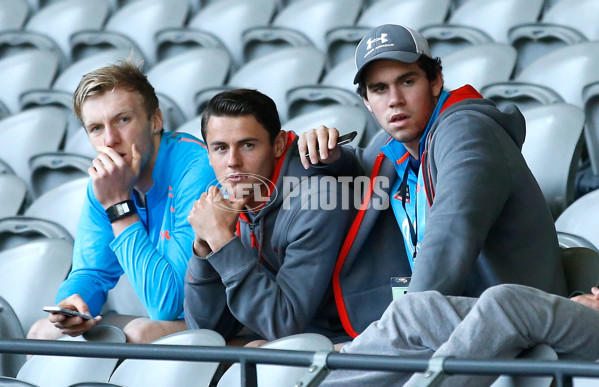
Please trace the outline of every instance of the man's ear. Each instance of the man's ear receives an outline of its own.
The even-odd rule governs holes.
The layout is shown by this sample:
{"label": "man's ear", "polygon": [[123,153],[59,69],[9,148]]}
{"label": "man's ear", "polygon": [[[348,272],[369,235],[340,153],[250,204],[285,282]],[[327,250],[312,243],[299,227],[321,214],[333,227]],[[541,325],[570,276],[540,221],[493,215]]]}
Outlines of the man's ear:
{"label": "man's ear", "polygon": [[440,96],[442,88],[443,88],[443,76],[441,72],[439,72],[441,71],[437,72],[437,77],[432,81],[431,82],[431,89],[434,97],[437,98]]}
{"label": "man's ear", "polygon": [[363,96],[362,100],[364,104],[370,113],[373,113],[371,106],[368,100],[364,97]]}
{"label": "man's ear", "polygon": [[162,111],[158,108],[152,117],[152,133],[155,134],[159,134],[163,129],[163,118]]}
{"label": "man's ear", "polygon": [[281,129],[275,138],[273,146],[274,148],[274,156],[278,158],[282,156],[286,148],[287,144],[287,135],[286,131],[282,130]]}

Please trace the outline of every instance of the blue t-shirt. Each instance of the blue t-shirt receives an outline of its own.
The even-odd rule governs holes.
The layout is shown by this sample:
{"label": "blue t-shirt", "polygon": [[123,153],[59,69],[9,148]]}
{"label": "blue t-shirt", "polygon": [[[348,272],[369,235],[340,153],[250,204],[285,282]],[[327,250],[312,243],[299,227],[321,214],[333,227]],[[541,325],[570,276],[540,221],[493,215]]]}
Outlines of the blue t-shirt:
{"label": "blue t-shirt", "polygon": [[115,286],[122,273],[126,274],[136,293],[146,308],[151,319],[158,320],[174,320],[183,316],[184,278],[194,239],[194,232],[187,219],[193,204],[216,178],[209,162],[205,144],[191,135],[183,133],[163,133],[157,157],[152,174],[153,184],[147,193],[145,206],[133,195],[140,220],[126,228],[116,239],[106,213],[94,195],[91,180],[88,184],[87,193],[76,232],[71,273],[60,287],[56,298],[57,302],[73,294],[79,294],[88,305],[92,316],[99,314],[107,296],[107,292]]}
{"label": "blue t-shirt", "polygon": [[[421,163],[410,155],[405,147],[401,142],[392,139],[380,149],[394,164],[398,177],[391,188],[391,196],[390,200],[393,211],[403,236],[407,254],[410,265],[413,271],[416,254],[420,247],[426,223],[425,215],[428,204],[424,183]],[[451,94],[443,90],[420,140],[419,153],[421,160],[428,132],[436,120],[444,103]]]}

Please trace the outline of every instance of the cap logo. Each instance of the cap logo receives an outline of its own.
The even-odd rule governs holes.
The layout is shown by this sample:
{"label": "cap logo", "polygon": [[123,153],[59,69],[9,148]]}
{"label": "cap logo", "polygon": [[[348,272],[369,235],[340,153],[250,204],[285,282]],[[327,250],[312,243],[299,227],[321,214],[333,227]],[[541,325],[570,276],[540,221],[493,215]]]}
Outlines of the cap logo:
{"label": "cap logo", "polygon": [[367,42],[367,50],[371,50],[372,48],[372,44],[378,41],[379,41],[384,44],[385,43],[388,41],[387,36],[389,34],[385,33],[382,33],[380,38],[376,38],[376,39],[369,38]]}

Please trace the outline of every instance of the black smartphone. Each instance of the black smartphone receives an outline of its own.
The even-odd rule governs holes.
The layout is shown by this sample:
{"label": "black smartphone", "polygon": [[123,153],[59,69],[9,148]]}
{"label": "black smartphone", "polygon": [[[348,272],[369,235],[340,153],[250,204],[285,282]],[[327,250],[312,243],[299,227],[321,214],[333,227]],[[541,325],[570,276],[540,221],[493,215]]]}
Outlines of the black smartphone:
{"label": "black smartphone", "polygon": [[[349,133],[338,137],[337,142],[337,146],[342,145],[349,143],[354,140],[354,139],[357,135],[357,131],[353,131]],[[309,157],[309,153],[304,156]],[[318,146],[317,148],[317,152],[319,150]]]}
{"label": "black smartphone", "polygon": [[81,317],[82,319],[89,320],[93,318],[93,317],[86,315],[70,309],[64,308],[57,306],[44,306],[43,309],[45,312],[62,314],[68,317]]}

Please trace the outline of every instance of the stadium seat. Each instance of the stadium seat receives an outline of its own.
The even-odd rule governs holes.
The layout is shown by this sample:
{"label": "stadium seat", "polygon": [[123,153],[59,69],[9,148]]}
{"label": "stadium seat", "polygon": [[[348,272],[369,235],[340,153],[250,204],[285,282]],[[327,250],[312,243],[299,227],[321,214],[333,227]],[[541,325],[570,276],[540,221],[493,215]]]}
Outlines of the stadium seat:
{"label": "stadium seat", "polygon": [[282,47],[293,46],[312,45],[324,52],[328,49],[325,38],[327,32],[335,28],[354,24],[362,5],[361,0],[301,0],[293,3],[281,10],[275,17],[270,27],[257,27],[246,30],[243,34],[244,54],[245,62]]}
{"label": "stadium seat", "polygon": [[466,84],[472,85],[475,89],[479,90],[483,87],[492,83],[508,81],[511,75],[515,65],[517,56],[516,50],[510,45],[503,43],[485,43],[466,47],[456,50],[442,58],[444,87],[449,90],[454,90]]}
{"label": "stadium seat", "polygon": [[129,48],[141,53],[146,60],[148,65],[152,66],[157,61],[155,36],[157,32],[166,28],[178,28],[184,25],[188,12],[188,0],[140,0],[129,3],[121,8],[109,18],[103,30],[81,32],[73,35],[71,40],[73,60],[76,60],[106,47]]}
{"label": "stadium seat", "polygon": [[557,231],[581,236],[589,241],[599,249],[599,217],[592,215],[599,213],[599,191],[592,191],[578,199],[565,210],[556,221],[555,224]]}
{"label": "stadium seat", "polygon": [[396,24],[406,26],[415,30],[419,30],[429,25],[443,24],[449,10],[450,0],[378,0],[369,5],[362,13],[354,26],[349,25],[336,28],[329,31],[326,35],[328,64],[332,67],[349,58],[353,58],[357,44],[370,29],[382,24]]}
{"label": "stadium seat", "polygon": [[44,219],[57,223],[62,226],[74,237],[86,193],[89,178],[80,178],[61,185],[45,193],[35,200],[26,210],[24,215],[26,216]]}
{"label": "stadium seat", "polygon": [[[69,123],[67,133],[67,138],[71,137],[82,126],[73,113],[73,102],[72,97],[83,75],[96,69],[128,58],[132,52],[129,49],[123,48],[121,49],[108,49],[90,56],[82,59],[72,64],[58,74],[51,87],[45,89],[39,88],[23,93],[20,99],[21,108],[26,109],[35,106],[52,105],[61,107],[69,119]],[[133,62],[137,64],[142,63],[144,58],[137,54],[132,57]]]}
{"label": "stadium seat", "polygon": [[66,277],[71,266],[72,244],[62,239],[44,239],[6,250],[0,251],[0,294],[12,307],[20,321],[24,332],[28,332],[32,324],[36,321],[48,315],[42,309],[45,305],[55,305],[55,296],[60,285]]}
{"label": "stadium seat", "polygon": [[527,1],[515,0],[488,0],[486,1],[469,1],[462,4],[451,14],[446,24],[425,27],[421,31],[422,35],[429,40],[433,56],[438,56],[442,58],[448,53],[464,45],[485,43],[493,41],[503,43],[509,43],[508,36],[508,30],[513,26],[525,23],[534,22],[538,19],[543,5],[543,0],[531,0]]}
{"label": "stadium seat", "polygon": [[584,114],[580,108],[567,104],[550,104],[524,110],[523,114],[526,120],[526,139],[522,148],[522,153],[528,165],[536,178],[555,219],[574,201],[574,183],[576,170],[581,158],[582,144],[581,140],[584,122]]}
{"label": "stadium seat", "polygon": [[29,159],[35,155],[58,150],[65,134],[67,121],[64,112],[56,107],[40,107],[34,109],[30,109],[4,119],[0,121],[0,153],[18,176],[27,182],[29,174]]}
{"label": "stadium seat", "polygon": [[583,247],[587,248],[592,249],[599,252],[599,249],[596,247],[589,241],[585,238],[580,236],[564,232],[557,232],[558,240],[560,248]]}
{"label": "stadium seat", "polygon": [[[284,337],[270,342],[262,346],[263,349],[293,350],[298,351],[335,351],[332,342],[324,336],[317,334],[307,333]],[[262,387],[294,386],[298,380],[304,376],[308,371],[308,367],[299,367],[268,365],[257,365],[256,369],[258,385]],[[218,384],[218,387],[235,387],[240,386],[240,373],[239,364],[235,363],[223,375]]]}
{"label": "stadium seat", "polygon": [[[227,83],[227,88],[245,87],[259,90],[272,98],[275,102],[282,122],[286,122],[288,108],[286,102],[287,91],[299,86],[316,84],[324,68],[324,53],[311,46],[295,47],[278,50],[247,63],[234,74]],[[196,98],[197,113],[201,113],[206,103],[217,93],[224,89],[221,88],[207,90],[199,93]]]}
{"label": "stadium seat", "polygon": [[185,117],[185,121],[197,116],[197,111],[194,98],[197,93],[204,89],[222,86],[227,77],[231,62],[228,54],[224,48],[196,48],[166,59],[154,66],[147,74],[148,79],[156,91],[169,97],[180,107]]}
{"label": "stadium seat", "polygon": [[0,376],[0,385],[4,387],[4,386],[9,387],[40,387],[40,386],[23,381],[19,380],[15,378],[4,376]]}
{"label": "stadium seat", "polygon": [[71,62],[71,49],[70,38],[72,34],[87,30],[97,30],[101,29],[109,13],[109,3],[105,0],[63,0],[49,4],[32,15],[22,31],[11,31],[0,34],[0,52],[28,49],[32,46],[42,50],[48,50],[54,52],[60,60],[61,69]]}
{"label": "stadium seat", "polygon": [[125,274],[122,274],[116,286],[108,292],[107,299],[102,310],[102,314],[113,312],[117,314],[135,316],[148,317],[148,312],[135,292],[130,282]]}
{"label": "stadium seat", "polygon": [[36,50],[27,51],[19,53],[0,59],[0,84],[2,87],[0,90],[0,99],[11,113],[15,114],[20,111],[20,106],[19,99],[22,94],[28,91],[36,89],[45,89],[49,87],[54,78],[58,68],[58,60],[56,55],[52,52]]}
{"label": "stadium seat", "polygon": [[201,133],[201,122],[202,116],[200,115],[188,121],[177,129],[176,131],[190,134],[194,136],[199,139],[203,140],[203,137]]}
{"label": "stadium seat", "polygon": [[46,220],[37,218],[22,216],[0,218],[0,251],[5,250],[42,239],[61,239],[66,241],[71,244],[73,243],[73,238],[69,232],[63,227],[56,223]]}
{"label": "stadium seat", "polygon": [[558,102],[564,101],[577,106],[583,108],[582,92],[584,87],[599,80],[599,42],[584,42],[578,44],[570,45],[552,51],[536,60],[524,69],[513,81],[491,84],[481,90],[483,95],[501,104],[507,101],[512,101],[522,108],[526,108],[538,104]]}
{"label": "stadium seat", "polygon": [[[110,379],[111,383],[121,384],[130,387],[144,387],[157,384],[163,387],[174,387],[187,386],[208,387],[218,367],[218,363],[209,363],[189,361],[143,360],[125,359],[116,369]],[[152,342],[152,344],[175,345],[220,346],[224,346],[225,342],[221,335],[214,331],[201,329],[199,330],[189,330],[169,335]]]}
{"label": "stadium seat", "polygon": [[585,41],[591,41],[599,39],[599,28],[596,21],[599,17],[599,9],[595,0],[563,0],[558,2],[547,11],[539,22],[515,26],[508,33],[510,42],[518,51],[517,74],[536,59],[551,51],[566,45],[579,43]]}
{"label": "stadium seat", "polygon": [[200,9],[184,28],[167,29],[160,32],[156,36],[159,58],[164,58],[196,45],[207,47],[225,47],[232,57],[234,69],[243,64],[243,52],[242,33],[250,28],[268,25],[274,13],[276,0],[225,0],[211,3]]}
{"label": "stadium seat", "polygon": [[[552,386],[552,377],[513,376],[501,375],[490,387],[548,387]],[[544,361],[554,361],[558,360],[558,356],[554,349],[545,344],[537,344],[537,345],[522,352],[517,358],[522,359]]]}
{"label": "stadium seat", "polygon": [[585,130],[585,138],[593,175],[598,176],[599,174],[599,82],[593,82],[583,88],[582,95],[584,105],[584,109],[586,117]]}
{"label": "stadium seat", "polygon": [[[24,339],[25,337],[21,324],[18,318],[10,304],[4,298],[0,297],[0,338],[5,339]],[[0,353],[0,376],[16,377],[18,371],[26,359],[25,355],[19,354],[14,354]],[[0,378],[0,386],[4,386],[5,381]]]}
{"label": "stadium seat", "polygon": [[84,177],[88,177],[88,169],[92,164],[91,158],[75,154],[70,154],[62,152],[53,152],[35,155],[31,158],[29,164],[31,193],[34,200],[46,192],[60,185],[73,180]]}
{"label": "stadium seat", "polygon": [[92,159],[96,157],[97,153],[91,144],[87,135],[85,129],[80,126],[78,130],[77,130],[68,137],[67,136],[66,142],[64,147],[64,151],[71,154],[76,154],[80,155],[85,156]]}
{"label": "stadium seat", "polygon": [[599,253],[596,249],[592,249],[584,247],[573,247],[571,248],[561,249],[561,258],[566,278],[566,283],[569,295],[578,292],[586,294],[591,294],[591,288],[599,285]]}
{"label": "stadium seat", "polygon": [[283,125],[282,129],[300,134],[308,130],[324,125],[328,127],[334,127],[338,129],[341,135],[354,131],[358,131],[358,134],[351,144],[357,147],[365,134],[368,120],[368,116],[365,110],[359,107],[342,105],[333,105],[319,109],[297,116]]}
{"label": "stadium seat", "polygon": [[27,193],[27,185],[22,179],[14,175],[8,174],[0,174],[0,219],[6,217],[17,215],[24,205]]}
{"label": "stadium seat", "polygon": [[6,162],[0,158],[0,174],[10,174],[14,175],[15,174],[10,165]]}
{"label": "stadium seat", "polygon": [[26,0],[0,0],[0,32],[15,30],[20,30],[24,24],[28,14],[29,6]]}
{"label": "stadium seat", "polygon": [[326,73],[320,83],[315,85],[301,86],[291,89],[287,95],[287,102],[290,118],[294,117],[312,110],[326,106],[335,103],[345,105],[352,105],[364,107],[362,100],[356,93],[356,86],[352,84],[356,69],[354,58],[349,58],[338,64]]}
{"label": "stadium seat", "polygon": [[[18,379],[37,384],[44,387],[62,387],[81,382],[107,382],[116,366],[119,359],[107,358],[52,356],[51,356],[34,355],[26,362],[17,374]],[[65,335],[59,340],[125,344],[125,334],[118,328],[107,325],[98,325],[81,336],[74,338]]]}

